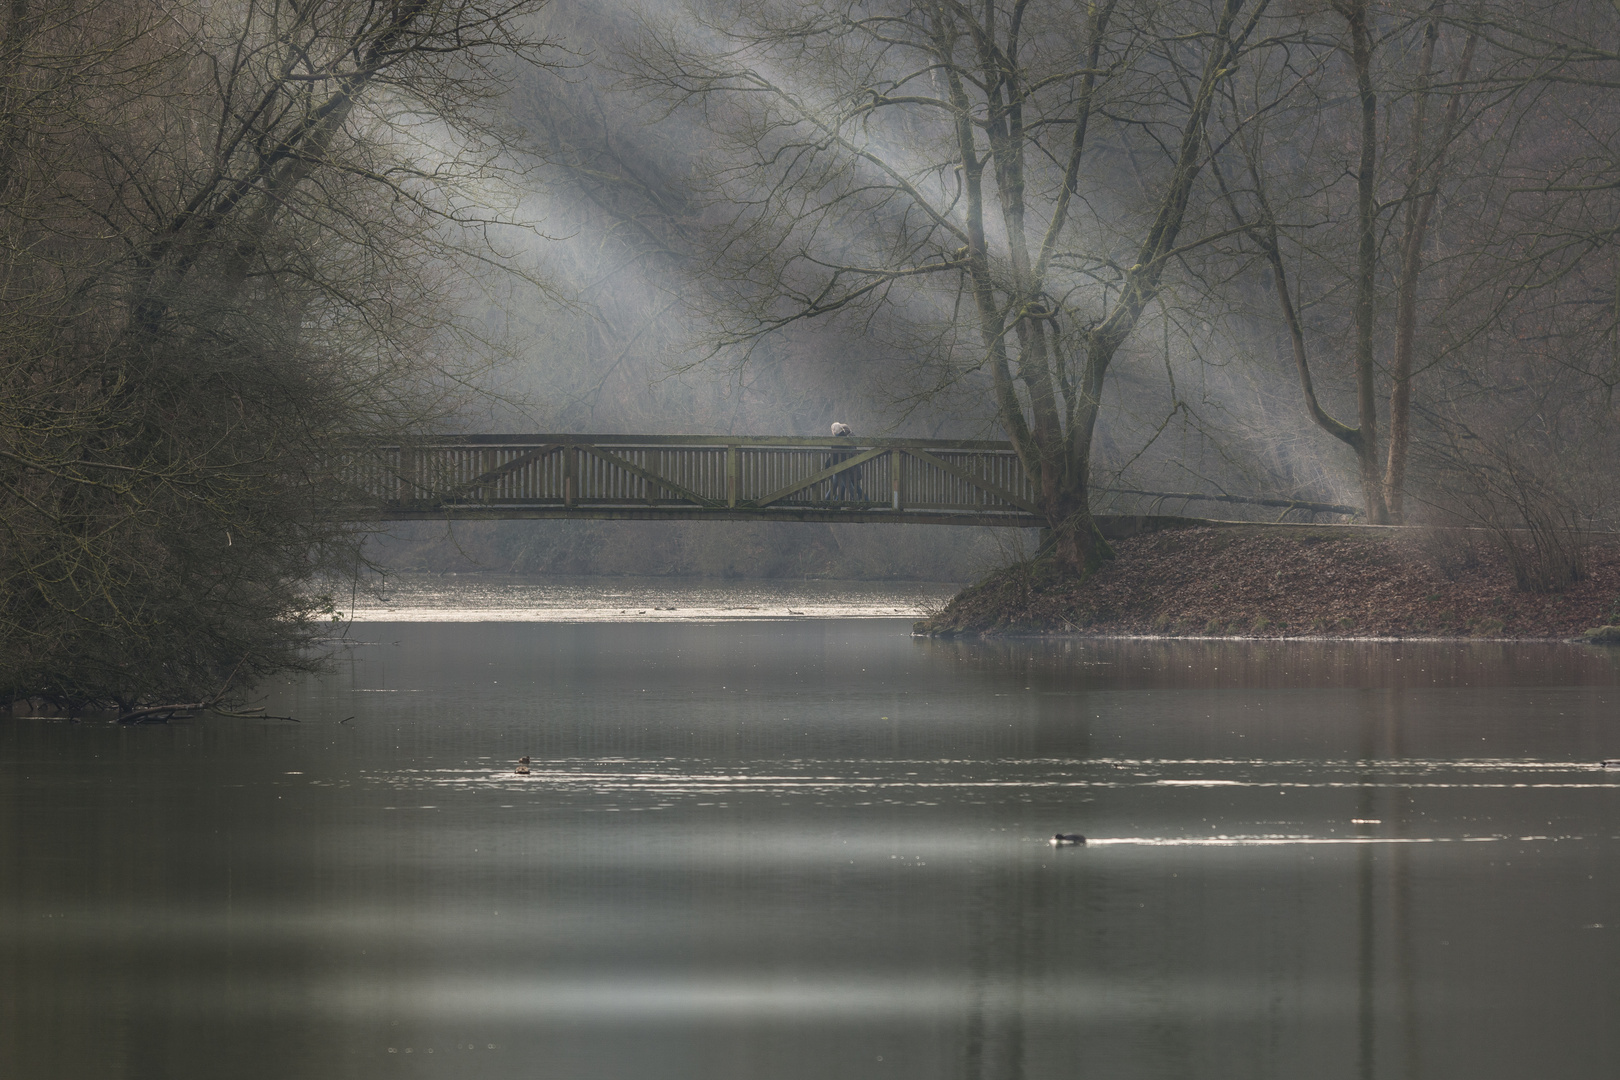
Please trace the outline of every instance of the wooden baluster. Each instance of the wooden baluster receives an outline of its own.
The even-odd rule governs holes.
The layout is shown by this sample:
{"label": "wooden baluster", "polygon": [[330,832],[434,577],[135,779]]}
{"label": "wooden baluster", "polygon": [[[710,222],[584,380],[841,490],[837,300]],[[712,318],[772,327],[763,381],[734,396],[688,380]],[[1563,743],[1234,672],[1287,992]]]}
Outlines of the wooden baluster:
{"label": "wooden baluster", "polygon": [[416,467],[416,452],[402,447],[400,451],[399,466],[397,473],[397,501],[402,507],[414,501],[415,492],[413,480]]}
{"label": "wooden baluster", "polygon": [[564,507],[572,507],[576,501],[578,452],[576,447],[570,444],[563,447],[564,489]]}

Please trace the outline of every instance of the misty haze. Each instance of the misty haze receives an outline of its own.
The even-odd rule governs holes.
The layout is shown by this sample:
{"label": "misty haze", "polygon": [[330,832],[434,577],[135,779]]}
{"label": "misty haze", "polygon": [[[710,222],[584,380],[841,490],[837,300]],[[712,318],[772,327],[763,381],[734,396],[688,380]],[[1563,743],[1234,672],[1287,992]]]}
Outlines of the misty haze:
{"label": "misty haze", "polygon": [[12,0],[0,17],[0,1077],[600,1078],[1609,1077],[1620,1048],[1620,401],[1620,8],[1606,3],[1140,0]]}

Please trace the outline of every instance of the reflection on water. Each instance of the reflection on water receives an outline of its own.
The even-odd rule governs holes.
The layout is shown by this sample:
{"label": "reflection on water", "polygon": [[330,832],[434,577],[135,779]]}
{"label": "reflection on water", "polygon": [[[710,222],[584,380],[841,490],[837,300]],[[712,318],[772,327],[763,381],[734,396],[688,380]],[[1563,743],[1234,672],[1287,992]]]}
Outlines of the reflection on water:
{"label": "reflection on water", "polygon": [[[202,721],[136,728],[22,720],[0,726],[0,1076],[27,1077],[1078,1077],[1608,1077],[1620,1045],[1620,772],[1600,765],[1620,755],[1616,653],[1563,645],[1100,642],[959,643],[910,639],[904,620],[688,623],[375,623],[356,626],[332,676],[275,687],[267,705],[301,723]],[[1057,830],[1086,833],[1085,848],[1051,849],[1044,841]]]}

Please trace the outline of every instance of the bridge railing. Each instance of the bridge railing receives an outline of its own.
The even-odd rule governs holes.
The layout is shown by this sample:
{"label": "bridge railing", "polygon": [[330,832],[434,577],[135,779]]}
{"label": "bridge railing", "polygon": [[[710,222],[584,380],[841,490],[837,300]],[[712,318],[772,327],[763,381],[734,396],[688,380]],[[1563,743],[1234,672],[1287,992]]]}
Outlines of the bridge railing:
{"label": "bridge railing", "polygon": [[1037,525],[1034,494],[1019,459],[1007,443],[961,440],[688,436],[535,435],[529,436],[469,436],[381,450],[381,454],[353,463],[349,474],[361,500],[391,518],[500,515],[637,517],[714,516],[824,520],[890,515],[902,520],[965,520],[1003,524]]}
{"label": "bridge railing", "polygon": [[[347,472],[356,496],[355,516],[397,520],[461,517],[709,518],[976,524],[1029,527],[1042,525],[1031,484],[1010,444],[995,441],[709,436],[569,435],[496,436],[469,435],[380,450],[352,461]],[[1357,507],[1288,497],[1155,491],[1100,486],[1092,488],[1094,513],[1152,515],[1199,502],[1243,505],[1255,511],[1278,510],[1355,518]]]}

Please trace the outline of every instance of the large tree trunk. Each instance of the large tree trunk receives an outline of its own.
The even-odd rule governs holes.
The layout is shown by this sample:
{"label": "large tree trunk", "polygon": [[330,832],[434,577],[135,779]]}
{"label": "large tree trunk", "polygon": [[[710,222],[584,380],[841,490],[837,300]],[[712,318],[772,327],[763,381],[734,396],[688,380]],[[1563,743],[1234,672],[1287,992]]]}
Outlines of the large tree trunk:
{"label": "large tree trunk", "polygon": [[1114,557],[1114,551],[1101,534],[1091,514],[1089,496],[1091,441],[1098,410],[1096,401],[1082,405],[1071,434],[1072,446],[1067,458],[1067,467],[1057,474],[1062,478],[1045,499],[1043,505],[1054,542],[1054,555],[1070,571],[1083,576],[1093,573],[1106,561]]}
{"label": "large tree trunk", "polygon": [[[1410,438],[1411,385],[1414,365],[1419,280],[1423,269],[1422,251],[1437,198],[1437,189],[1449,144],[1455,132],[1463,93],[1452,91],[1435,144],[1432,162],[1425,163],[1428,92],[1439,29],[1438,21],[1431,21],[1426,30],[1419,71],[1420,89],[1412,126],[1412,141],[1396,293],[1396,335],[1391,367],[1391,390],[1389,412],[1389,439],[1383,485],[1390,521],[1404,524],[1404,490]],[[1477,32],[1469,35],[1460,60],[1459,81],[1468,77],[1477,43]]]}
{"label": "large tree trunk", "polygon": [[[1004,221],[1011,236],[1018,298],[1013,334],[1019,345],[1019,370],[1029,397],[1028,421],[1007,376],[1004,326],[998,310],[985,303],[989,291],[975,289],[981,305],[981,324],[998,388],[998,411],[1027,469],[1036,478],[1043,512],[1053,533],[1057,560],[1079,575],[1089,574],[1114,553],[1095,527],[1089,508],[1090,455],[1106,374],[1116,354],[1135,329],[1147,308],[1158,299],[1163,275],[1172,256],[1206,152],[1206,127],[1219,84],[1230,74],[1233,57],[1255,24],[1240,26],[1236,20],[1246,0],[1224,0],[1190,111],[1184,119],[1173,168],[1159,197],[1152,222],[1138,245],[1135,262],[1125,271],[1119,294],[1103,319],[1086,334],[1079,380],[1059,388],[1062,359],[1048,338],[1042,282],[1033,272],[1047,266],[1061,216],[1054,216],[1036,258],[1031,260],[1024,245],[1021,183],[1015,188],[1016,204],[1004,198]],[[1084,122],[1078,123],[1060,211],[1065,208],[1084,134]],[[1020,175],[1016,163],[1000,166],[996,124],[990,124],[992,155],[998,157],[998,176],[1012,181]],[[1090,32],[1094,41],[1103,24],[1102,9],[1093,8]],[[972,162],[964,154],[970,192],[974,191]],[[1090,110],[1089,96],[1082,94],[1082,108]],[[1004,145],[1017,149],[1021,140],[1004,141]],[[1016,126],[1016,114],[1006,118]]]}
{"label": "large tree trunk", "polygon": [[1376,315],[1377,233],[1378,209],[1376,196],[1377,104],[1371,76],[1372,44],[1366,0],[1352,0],[1342,7],[1350,30],[1352,63],[1355,71],[1361,113],[1359,159],[1357,174],[1358,236],[1354,310],[1355,338],[1353,364],[1356,383],[1359,438],[1352,444],[1356,450],[1367,520],[1371,525],[1389,522],[1378,452],[1375,377],[1374,334]]}

